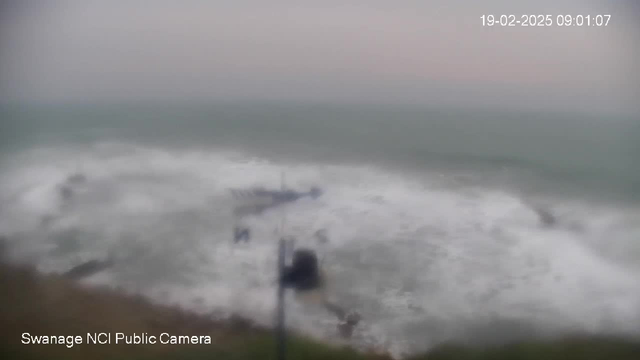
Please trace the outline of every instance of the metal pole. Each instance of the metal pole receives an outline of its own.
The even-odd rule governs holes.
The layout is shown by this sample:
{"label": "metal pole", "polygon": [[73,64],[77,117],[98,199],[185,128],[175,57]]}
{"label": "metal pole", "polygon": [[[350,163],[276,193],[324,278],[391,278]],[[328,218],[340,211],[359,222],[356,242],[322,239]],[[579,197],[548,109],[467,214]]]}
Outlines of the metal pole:
{"label": "metal pole", "polygon": [[[280,235],[278,257],[278,280],[277,303],[277,337],[276,341],[277,351],[277,360],[285,360],[286,356],[286,342],[285,319],[285,288],[282,280],[285,272],[285,266],[287,246],[284,235],[285,217],[284,207],[281,214]],[[285,191],[285,175],[283,170],[281,173],[281,190]]]}
{"label": "metal pole", "polygon": [[286,242],[284,238],[281,238],[279,242],[278,271],[277,316],[277,360],[285,360],[286,349],[285,317],[285,297],[284,299],[285,290],[282,278],[284,274],[286,249]]}

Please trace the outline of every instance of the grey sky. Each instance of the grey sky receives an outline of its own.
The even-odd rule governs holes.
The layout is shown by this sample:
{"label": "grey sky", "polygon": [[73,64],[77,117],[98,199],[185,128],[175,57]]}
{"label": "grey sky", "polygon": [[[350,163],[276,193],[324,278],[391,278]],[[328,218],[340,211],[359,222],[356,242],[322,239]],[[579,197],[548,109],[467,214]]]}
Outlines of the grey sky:
{"label": "grey sky", "polygon": [[[494,2],[458,1],[321,1],[309,6],[290,0],[252,1],[230,1],[55,0],[5,2],[0,21],[0,89],[3,100],[25,102],[73,102],[265,100],[410,104],[531,108],[628,113],[637,111],[638,80],[639,8],[629,1],[566,1]],[[482,28],[480,15],[490,14],[612,14],[607,28],[499,28]]]}

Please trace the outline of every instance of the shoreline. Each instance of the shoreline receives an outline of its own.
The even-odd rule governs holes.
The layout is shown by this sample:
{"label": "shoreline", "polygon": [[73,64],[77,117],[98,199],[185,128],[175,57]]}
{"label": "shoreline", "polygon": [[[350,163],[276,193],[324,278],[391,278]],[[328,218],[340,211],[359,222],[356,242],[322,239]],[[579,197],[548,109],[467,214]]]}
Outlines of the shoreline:
{"label": "shoreline", "polygon": [[[122,294],[112,289],[83,286],[61,275],[42,274],[27,266],[0,263],[0,292],[5,295],[0,299],[0,354],[6,354],[4,358],[21,359],[198,359],[238,359],[275,358],[275,336],[271,330],[239,316],[233,316],[222,320],[188,311],[177,307],[155,304],[143,297]],[[509,359],[619,359],[640,359],[640,341],[606,337],[576,336],[554,340],[531,340],[495,346],[469,346],[443,343],[426,353],[405,357],[412,360]],[[388,353],[360,352],[352,348],[308,339],[289,331],[287,351],[292,359],[393,360]],[[25,336],[40,337],[41,344],[25,343]],[[49,345],[42,344],[42,336],[49,336]]]}
{"label": "shoreline", "polygon": [[[140,295],[127,295],[105,287],[91,287],[80,284],[61,274],[41,274],[29,266],[0,263],[0,293],[5,294],[0,301],[0,353],[10,353],[12,358],[44,359],[53,358],[85,359],[154,357],[183,352],[210,352],[231,351],[251,342],[267,343],[276,341],[272,330],[235,314],[221,320],[213,314],[203,315],[175,306],[157,304]],[[322,344],[299,336],[288,330],[291,348],[301,342],[324,348],[330,352],[347,353],[357,357],[362,353],[334,344]],[[386,355],[380,355],[376,359],[392,359]],[[275,355],[275,345],[271,349]]]}

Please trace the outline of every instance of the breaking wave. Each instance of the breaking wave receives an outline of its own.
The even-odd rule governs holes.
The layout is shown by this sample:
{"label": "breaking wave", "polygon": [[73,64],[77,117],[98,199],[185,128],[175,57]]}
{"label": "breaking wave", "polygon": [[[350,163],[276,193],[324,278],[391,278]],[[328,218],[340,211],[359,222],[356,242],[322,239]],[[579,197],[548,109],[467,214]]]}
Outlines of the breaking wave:
{"label": "breaking wave", "polygon": [[[143,294],[162,303],[176,303],[203,313],[225,314],[238,313],[271,325],[275,300],[276,246],[282,219],[286,235],[296,237],[296,246],[311,246],[319,252],[330,282],[331,296],[346,307],[358,310],[364,319],[351,340],[356,347],[381,347],[398,356],[426,349],[442,341],[505,341],[521,336],[551,336],[568,332],[640,335],[640,220],[639,207],[558,197],[534,198],[509,190],[470,184],[452,186],[446,173],[415,176],[375,167],[293,162],[281,163],[245,154],[209,149],[166,149],[119,143],[101,143],[82,147],[56,147],[31,150],[15,155],[4,164],[0,180],[0,233],[5,235],[16,260],[29,261],[45,272],[63,272],[86,260],[116,258],[116,266],[83,281],[89,284],[108,285]],[[247,220],[254,236],[250,244],[232,244],[233,198],[229,190],[256,187],[280,187],[280,172],[284,171],[288,187],[304,190],[321,185],[325,194],[316,200],[305,199]],[[310,308],[290,299],[289,325],[313,336],[338,342],[335,319],[321,309]],[[558,222],[552,227],[542,227],[535,208],[541,206],[554,214]],[[74,182],[68,196],[61,195],[61,188],[73,174],[82,174],[83,181]],[[313,235],[319,230],[327,231],[328,243],[319,245]]]}

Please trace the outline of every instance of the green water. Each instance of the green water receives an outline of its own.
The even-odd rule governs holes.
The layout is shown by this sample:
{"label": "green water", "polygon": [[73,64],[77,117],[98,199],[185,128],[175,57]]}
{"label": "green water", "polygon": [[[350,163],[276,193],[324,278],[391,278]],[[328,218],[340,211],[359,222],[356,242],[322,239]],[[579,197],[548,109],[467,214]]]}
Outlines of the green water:
{"label": "green water", "polygon": [[445,169],[465,172],[489,182],[522,186],[529,189],[543,188],[594,194],[606,194],[628,199],[640,199],[640,120],[631,118],[539,113],[445,110],[343,106],[255,104],[220,104],[204,106],[100,106],[12,107],[2,109],[2,152],[6,154],[24,148],[57,144],[90,143],[101,141],[127,141],[164,146],[228,148],[247,151],[276,159],[293,159],[304,161],[365,163],[383,166],[400,167],[408,171],[441,171]]}

